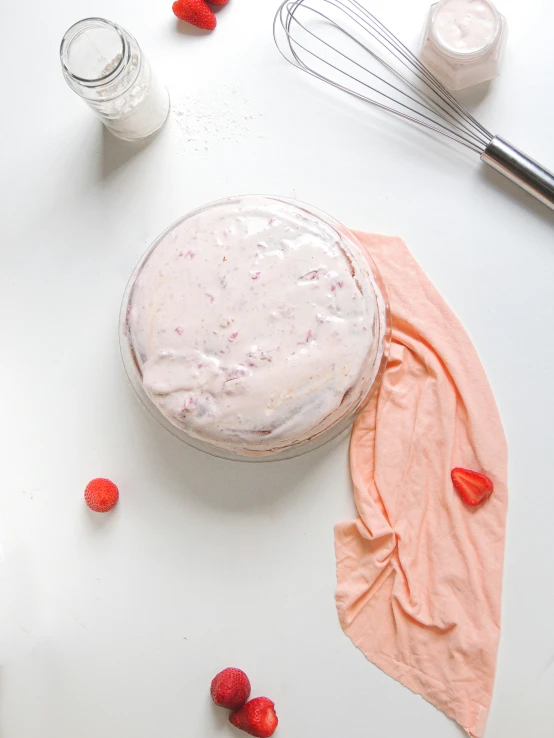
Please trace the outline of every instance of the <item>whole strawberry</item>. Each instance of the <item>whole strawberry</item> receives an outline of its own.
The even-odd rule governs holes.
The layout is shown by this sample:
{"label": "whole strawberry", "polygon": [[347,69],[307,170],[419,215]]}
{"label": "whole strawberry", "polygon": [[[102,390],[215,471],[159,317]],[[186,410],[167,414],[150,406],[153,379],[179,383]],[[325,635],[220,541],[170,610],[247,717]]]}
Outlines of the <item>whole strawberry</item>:
{"label": "whole strawberry", "polygon": [[270,738],[274,733],[278,724],[278,718],[275,712],[275,706],[273,702],[265,697],[259,697],[248,702],[241,708],[230,715],[229,719],[232,725],[239,729],[256,738]]}
{"label": "whole strawberry", "polygon": [[117,487],[114,483],[107,479],[102,478],[92,479],[87,486],[84,494],[86,503],[90,509],[96,512],[106,512],[112,509],[117,503],[119,496],[119,492]]}
{"label": "whole strawberry", "polygon": [[247,701],[251,692],[251,687],[250,682],[247,676],[242,670],[235,668],[227,668],[221,672],[212,680],[210,693],[213,700],[216,705],[232,710],[236,710],[242,707]]}
{"label": "whole strawberry", "polygon": [[216,27],[217,21],[213,12],[208,6],[204,0],[176,0],[173,4],[172,9],[176,17],[197,27],[206,30],[212,30]]}
{"label": "whole strawberry", "polygon": [[213,31],[217,24],[216,18],[212,9],[207,6],[204,0],[176,0],[173,4],[173,11],[179,20],[183,20],[198,28],[202,28],[206,31]]}

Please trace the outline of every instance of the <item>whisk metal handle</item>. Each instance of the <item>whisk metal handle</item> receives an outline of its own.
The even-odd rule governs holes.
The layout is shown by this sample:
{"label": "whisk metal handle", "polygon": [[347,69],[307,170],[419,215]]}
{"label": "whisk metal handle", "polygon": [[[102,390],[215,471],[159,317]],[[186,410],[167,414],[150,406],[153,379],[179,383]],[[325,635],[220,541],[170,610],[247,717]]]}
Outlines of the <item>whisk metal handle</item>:
{"label": "whisk metal handle", "polygon": [[496,135],[486,148],[481,156],[481,160],[502,174],[528,192],[548,207],[554,210],[554,175],[536,162]]}

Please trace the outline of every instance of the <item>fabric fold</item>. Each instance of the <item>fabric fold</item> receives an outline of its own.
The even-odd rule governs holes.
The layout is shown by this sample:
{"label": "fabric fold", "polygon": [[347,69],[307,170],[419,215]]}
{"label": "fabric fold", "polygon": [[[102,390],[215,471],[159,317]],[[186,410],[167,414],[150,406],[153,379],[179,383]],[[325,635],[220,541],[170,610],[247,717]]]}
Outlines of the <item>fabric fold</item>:
{"label": "fabric fold", "polygon": [[[381,669],[436,706],[476,738],[483,734],[491,701],[500,628],[500,613],[507,499],[507,449],[501,422],[487,377],[467,333],[400,239],[360,233],[356,234],[375,261],[388,290],[392,316],[391,356],[380,389],[355,424],[352,436],[350,458],[358,519],[336,525],[335,538],[338,583],[336,598],[341,627],[359,649]],[[468,508],[453,488],[449,472],[456,466],[486,473],[493,481],[496,491],[481,507]]]}

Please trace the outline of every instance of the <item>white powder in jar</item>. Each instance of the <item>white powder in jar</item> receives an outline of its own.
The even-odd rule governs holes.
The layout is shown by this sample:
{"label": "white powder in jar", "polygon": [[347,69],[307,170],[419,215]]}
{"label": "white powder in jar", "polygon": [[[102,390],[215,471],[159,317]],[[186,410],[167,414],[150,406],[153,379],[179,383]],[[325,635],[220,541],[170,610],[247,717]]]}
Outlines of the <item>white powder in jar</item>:
{"label": "white powder in jar", "polygon": [[62,41],[60,52],[63,73],[67,83],[96,113],[109,130],[122,139],[138,140],[151,136],[163,125],[169,115],[170,103],[168,91],[156,78],[148,61],[134,37],[123,28],[112,22],[101,18],[88,18],[73,25],[66,33]]}
{"label": "white powder in jar", "polygon": [[[106,99],[103,104],[103,115],[105,126],[120,138],[127,140],[139,140],[147,137],[159,130],[166,120],[170,109],[170,100],[168,91],[159,81],[153,73],[149,63],[145,58],[138,59],[138,57],[131,60],[131,64],[142,66],[132,87],[116,97],[118,90],[117,82],[107,92],[111,99]],[[108,74],[115,70],[121,59],[121,55],[117,55],[106,66],[103,73]]]}

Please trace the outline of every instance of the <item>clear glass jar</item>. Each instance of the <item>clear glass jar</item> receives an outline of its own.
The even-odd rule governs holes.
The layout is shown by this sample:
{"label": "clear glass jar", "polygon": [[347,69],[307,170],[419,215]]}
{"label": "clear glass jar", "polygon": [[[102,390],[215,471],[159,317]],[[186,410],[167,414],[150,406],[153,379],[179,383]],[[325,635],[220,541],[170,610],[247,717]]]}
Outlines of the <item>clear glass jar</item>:
{"label": "clear glass jar", "polygon": [[[276,197],[245,196],[230,198],[203,206],[180,219],[159,236],[135,267],[124,294],[120,316],[120,345],[124,366],[130,383],[142,404],[158,422],[180,440],[200,450],[222,458],[243,461],[272,461],[296,457],[332,440],[351,425],[378,388],[387,363],[392,332],[386,291],[376,266],[354,234],[322,212],[304,204]],[[313,334],[303,322],[302,303],[304,293],[310,310],[323,300],[333,307],[329,319],[331,329],[350,314],[340,301],[349,288],[340,279],[351,279],[359,292],[355,298],[361,316],[346,340],[317,334],[325,318],[318,312],[313,323],[317,367],[326,366],[307,379],[293,355],[307,351]],[[324,233],[333,252],[344,256],[346,278],[331,270],[323,253],[314,257],[319,268],[299,277],[295,255]],[[215,437],[186,413],[202,408],[202,420],[212,412],[214,397],[223,414],[227,402],[235,402],[224,437]],[[286,434],[276,438],[255,421],[272,423],[274,406],[280,411],[297,389],[308,402],[285,416]],[[345,358],[355,353],[354,370],[334,396],[341,399],[327,412],[327,381],[343,383]],[[289,417],[305,418],[316,407],[316,412],[307,425],[290,433]],[[238,368],[227,347],[237,348],[241,340],[245,348]],[[261,334],[255,331],[250,311],[260,314]],[[315,286],[313,271],[325,270],[320,289]],[[239,437],[238,422],[248,431]],[[251,239],[253,248],[242,246]],[[152,384],[153,373],[161,372]],[[305,268],[305,251],[300,262]]]}
{"label": "clear glass jar", "polygon": [[499,75],[507,36],[507,22],[490,0],[441,0],[430,7],[426,22],[420,56],[421,60],[445,86],[452,90],[458,90],[488,81]]}
{"label": "clear glass jar", "polygon": [[68,84],[95,112],[109,130],[121,139],[134,141],[146,138],[157,132],[164,124],[169,114],[170,104],[168,91],[157,79],[153,73],[150,65],[133,36],[117,24],[101,18],[90,18],[79,21],[69,29],[62,40],[60,51],[63,74]]}

